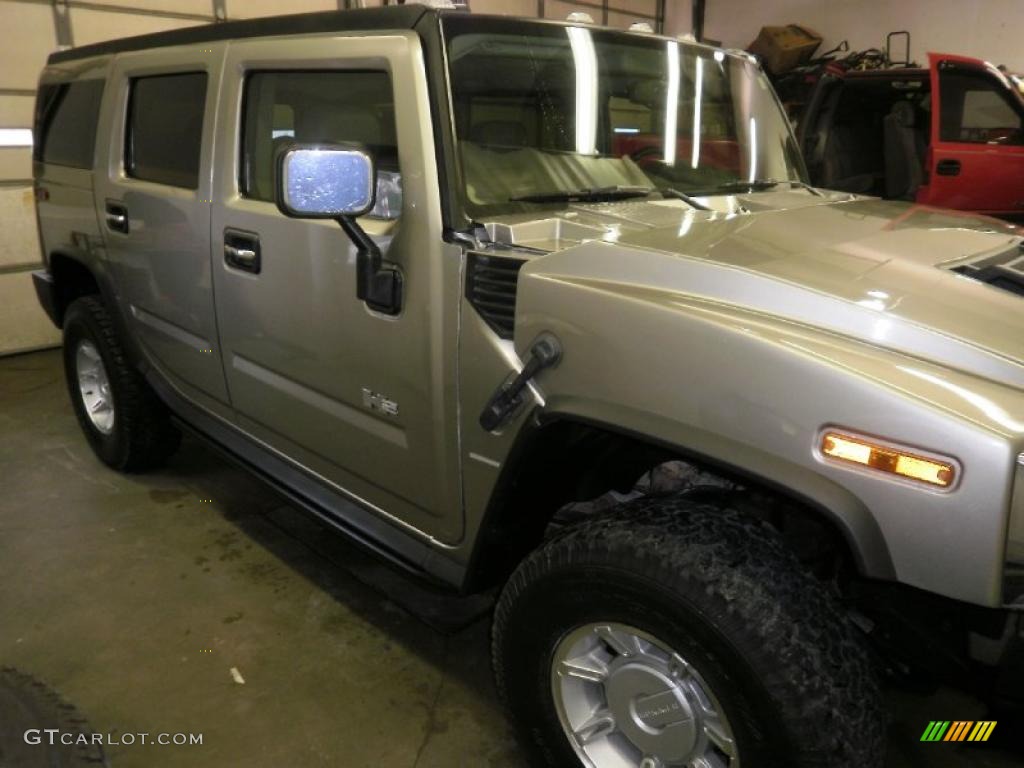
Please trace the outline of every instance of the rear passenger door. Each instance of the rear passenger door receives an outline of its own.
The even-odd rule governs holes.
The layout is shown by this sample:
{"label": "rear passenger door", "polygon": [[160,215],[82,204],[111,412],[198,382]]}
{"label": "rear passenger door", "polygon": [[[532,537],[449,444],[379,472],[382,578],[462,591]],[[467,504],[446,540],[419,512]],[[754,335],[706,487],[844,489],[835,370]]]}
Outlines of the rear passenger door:
{"label": "rear passenger door", "polygon": [[191,398],[209,406],[225,405],[227,400],[214,313],[210,259],[210,199],[214,158],[211,138],[216,116],[224,42],[122,54],[115,59],[106,97],[105,124],[100,126],[100,135],[110,137],[101,155],[106,163],[97,170],[96,205],[125,314],[145,352],[170,382]]}
{"label": "rear passenger door", "polygon": [[[457,436],[456,351],[461,259],[445,249],[441,228],[438,181],[423,55],[417,35],[407,32],[232,41],[225,62],[224,117],[218,129],[219,152],[213,220],[217,314],[231,399],[240,427],[301,466],[313,478],[403,527],[445,542],[458,540],[462,525]],[[274,205],[275,159],[282,146],[295,142],[359,142],[373,153],[378,171],[377,208],[359,222],[404,276],[403,305],[397,316],[375,312],[356,296],[356,250],[335,221],[288,219]]]}

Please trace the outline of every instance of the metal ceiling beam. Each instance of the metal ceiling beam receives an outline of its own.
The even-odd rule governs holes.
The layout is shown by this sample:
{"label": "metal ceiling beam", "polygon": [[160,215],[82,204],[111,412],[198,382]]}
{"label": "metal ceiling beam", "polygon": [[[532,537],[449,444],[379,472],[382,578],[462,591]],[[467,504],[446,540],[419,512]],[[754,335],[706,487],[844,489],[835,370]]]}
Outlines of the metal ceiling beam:
{"label": "metal ceiling beam", "polygon": [[705,12],[706,0],[692,0],[692,33],[696,40],[700,41],[704,39]]}

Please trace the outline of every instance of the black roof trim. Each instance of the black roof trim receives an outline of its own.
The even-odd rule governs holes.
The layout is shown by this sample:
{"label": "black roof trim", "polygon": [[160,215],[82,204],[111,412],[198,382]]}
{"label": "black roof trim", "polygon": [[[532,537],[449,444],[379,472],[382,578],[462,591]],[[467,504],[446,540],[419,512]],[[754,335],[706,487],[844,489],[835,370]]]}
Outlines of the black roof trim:
{"label": "black roof trim", "polygon": [[48,63],[53,64],[96,56],[164,47],[233,39],[286,35],[383,29],[412,29],[430,9],[421,5],[400,5],[384,7],[308,13],[215,23],[113,40],[56,52],[49,56]]}

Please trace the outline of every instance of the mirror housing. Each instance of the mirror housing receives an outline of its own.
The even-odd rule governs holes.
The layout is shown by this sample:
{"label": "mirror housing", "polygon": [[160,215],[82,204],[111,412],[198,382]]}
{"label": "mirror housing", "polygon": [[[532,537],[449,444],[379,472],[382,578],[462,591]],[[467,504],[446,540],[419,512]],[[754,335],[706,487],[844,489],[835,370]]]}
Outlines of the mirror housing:
{"label": "mirror housing", "polygon": [[395,265],[385,264],[378,246],[355,220],[373,209],[376,195],[376,172],[372,156],[360,145],[334,144],[297,144],[286,145],[277,158],[276,203],[282,214],[294,218],[336,220],[357,248],[357,296],[375,311],[395,315],[402,309],[402,274]]}

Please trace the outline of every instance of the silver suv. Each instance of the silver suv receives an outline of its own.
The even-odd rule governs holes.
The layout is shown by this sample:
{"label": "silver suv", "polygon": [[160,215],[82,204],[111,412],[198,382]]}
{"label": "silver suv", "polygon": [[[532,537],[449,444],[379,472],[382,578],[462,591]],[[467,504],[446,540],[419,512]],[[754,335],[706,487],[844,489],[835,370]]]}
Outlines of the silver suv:
{"label": "silver suv", "polygon": [[298,503],[380,554],[433,582],[464,593],[500,589],[492,632],[496,681],[536,765],[601,768],[878,767],[885,749],[879,678],[918,678],[968,656],[996,667],[1013,659],[1017,609],[1024,605],[1024,263],[1019,232],[994,220],[812,188],[775,94],[751,56],[648,34],[406,6],[218,24],[88,46],[52,55],[39,83],[34,174],[46,269],[34,275],[40,300],[63,333],[68,389],[84,433],[102,462],[136,472],[166,460],[184,428],[213,442]]}

